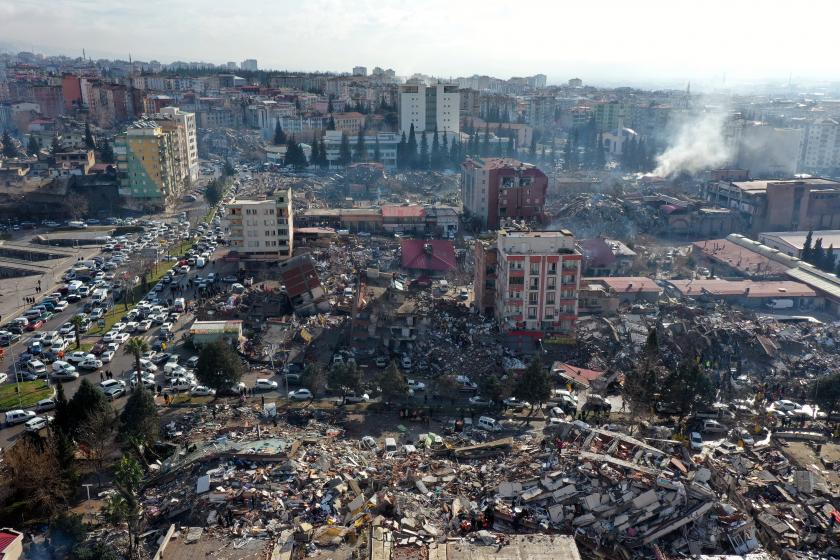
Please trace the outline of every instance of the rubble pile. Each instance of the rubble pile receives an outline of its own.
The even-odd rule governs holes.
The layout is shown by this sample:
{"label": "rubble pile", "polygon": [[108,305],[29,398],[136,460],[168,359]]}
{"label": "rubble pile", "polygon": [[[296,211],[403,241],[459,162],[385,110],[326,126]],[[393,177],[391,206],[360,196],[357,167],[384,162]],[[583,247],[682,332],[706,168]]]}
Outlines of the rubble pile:
{"label": "rubble pile", "polygon": [[658,448],[621,433],[591,427],[582,422],[554,424],[545,440],[530,434],[478,443],[468,439],[443,439],[433,434],[423,434],[417,442],[381,451],[374,438],[344,439],[341,427],[313,419],[301,427],[269,425],[248,407],[227,408],[209,417],[207,411],[194,412],[174,435],[181,447],[159,467],[159,473],[147,485],[144,505],[152,522],[194,527],[218,538],[275,540],[290,532],[309,549],[357,544],[370,528],[390,534],[396,547],[431,546],[457,536],[488,544],[503,544],[505,533],[573,533],[581,545],[627,558],[653,557],[652,544],[683,554],[733,552],[742,554],[759,548],[749,517],[732,504],[721,502],[710,484],[711,470],[695,463],[679,442],[657,441]]}
{"label": "rubble pile", "polygon": [[656,226],[657,216],[649,207],[642,205],[630,205],[620,198],[602,193],[587,193],[559,199],[547,205],[546,210],[551,217],[551,221],[573,231],[579,238],[591,238],[599,236],[606,236],[624,239],[634,239],[637,234],[654,231]]}

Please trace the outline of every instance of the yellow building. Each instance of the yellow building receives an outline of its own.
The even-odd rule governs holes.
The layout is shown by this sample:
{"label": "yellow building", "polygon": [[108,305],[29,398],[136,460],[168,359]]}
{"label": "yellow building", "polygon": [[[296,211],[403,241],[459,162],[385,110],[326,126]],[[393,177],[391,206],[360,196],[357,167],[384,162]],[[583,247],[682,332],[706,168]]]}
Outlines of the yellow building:
{"label": "yellow building", "polygon": [[144,207],[152,206],[162,208],[180,196],[183,185],[178,169],[178,140],[175,132],[164,131],[155,121],[143,120],[134,123],[123,133],[117,136],[114,149],[117,159],[120,182],[119,193],[133,204]]}

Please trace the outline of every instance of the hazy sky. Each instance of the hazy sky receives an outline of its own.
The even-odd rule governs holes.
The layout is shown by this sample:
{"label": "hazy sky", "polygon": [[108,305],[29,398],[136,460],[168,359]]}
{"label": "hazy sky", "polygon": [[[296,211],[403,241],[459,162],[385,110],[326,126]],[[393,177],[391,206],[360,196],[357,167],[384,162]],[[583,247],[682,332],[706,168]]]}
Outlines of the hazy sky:
{"label": "hazy sky", "polygon": [[400,76],[420,72],[444,77],[477,74],[504,76],[545,73],[553,83],[577,76],[588,82],[692,81],[720,84],[725,73],[728,83],[759,79],[840,79],[840,61],[835,36],[840,7],[838,0],[788,1],[735,0],[692,2],[681,0],[601,0],[596,2],[463,0],[303,0],[247,1],[215,0],[0,0],[0,48],[27,48],[50,54],[80,55],[83,47],[94,58],[132,57],[143,60],[201,60],[218,63],[256,57],[261,68],[348,71],[355,65],[393,67]]}

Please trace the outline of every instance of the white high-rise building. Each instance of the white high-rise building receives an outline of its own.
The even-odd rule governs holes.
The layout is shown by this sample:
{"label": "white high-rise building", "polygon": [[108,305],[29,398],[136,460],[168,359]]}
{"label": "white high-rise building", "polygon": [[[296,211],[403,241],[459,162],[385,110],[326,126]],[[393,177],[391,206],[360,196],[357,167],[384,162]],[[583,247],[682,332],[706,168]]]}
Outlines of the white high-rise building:
{"label": "white high-rise building", "polygon": [[284,261],[291,258],[293,250],[293,231],[292,190],[288,189],[275,193],[274,198],[262,200],[234,200],[225,206],[224,224],[230,240],[231,254],[245,260],[268,261]]}
{"label": "white high-rise building", "polygon": [[258,71],[258,64],[256,59],[247,59],[241,62],[241,70],[252,71]]}
{"label": "white high-rise building", "polygon": [[355,66],[352,70],[352,75],[362,77],[367,76],[367,68],[363,66]]}
{"label": "white high-rise building", "polygon": [[437,127],[438,132],[459,133],[460,94],[458,85],[440,83],[429,86],[418,83],[413,83],[400,86],[400,132],[408,135],[412,123],[416,133],[426,132],[431,133]]}
{"label": "white high-rise building", "polygon": [[175,122],[178,130],[180,164],[183,169],[182,175],[189,178],[190,183],[196,182],[199,177],[199,162],[197,146],[197,134],[195,113],[182,111],[177,107],[164,107],[153,117],[163,126],[166,121]]}

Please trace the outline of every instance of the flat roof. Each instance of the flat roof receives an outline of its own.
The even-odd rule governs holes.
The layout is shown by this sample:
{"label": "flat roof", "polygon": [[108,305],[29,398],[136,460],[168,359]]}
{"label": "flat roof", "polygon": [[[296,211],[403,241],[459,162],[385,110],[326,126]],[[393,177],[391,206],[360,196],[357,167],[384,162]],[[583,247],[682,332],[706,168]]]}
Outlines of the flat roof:
{"label": "flat roof", "polygon": [[768,180],[733,181],[731,184],[742,190],[754,193],[766,192],[767,188],[769,184],[789,184],[794,185],[796,184],[818,186],[820,185],[829,186],[840,188],[840,182],[834,181],[829,179],[817,178],[811,179]]}
{"label": "flat roof", "polygon": [[590,277],[583,280],[587,282],[598,282],[608,286],[617,292],[621,293],[638,292],[649,292],[662,293],[662,288],[653,280],[646,277]]}
{"label": "flat roof", "polygon": [[699,252],[713,261],[729,266],[747,275],[756,274],[783,274],[789,267],[727,239],[716,239],[696,242],[692,244],[693,250]]}
{"label": "flat roof", "polygon": [[[809,233],[808,231],[790,231],[788,232],[765,232],[760,234],[761,237],[777,239],[790,245],[798,250],[802,250],[806,239]],[[833,244],[835,250],[840,250],[840,230],[822,230],[822,231],[812,231],[812,240],[814,243],[818,239],[823,239],[822,244],[823,248],[827,248]]]}
{"label": "flat roof", "polygon": [[694,280],[672,280],[668,281],[684,296],[697,296],[705,294],[717,296],[732,296],[743,295],[751,299],[755,298],[816,297],[816,292],[804,283],[792,281],[766,281],[711,279],[696,279]]}

